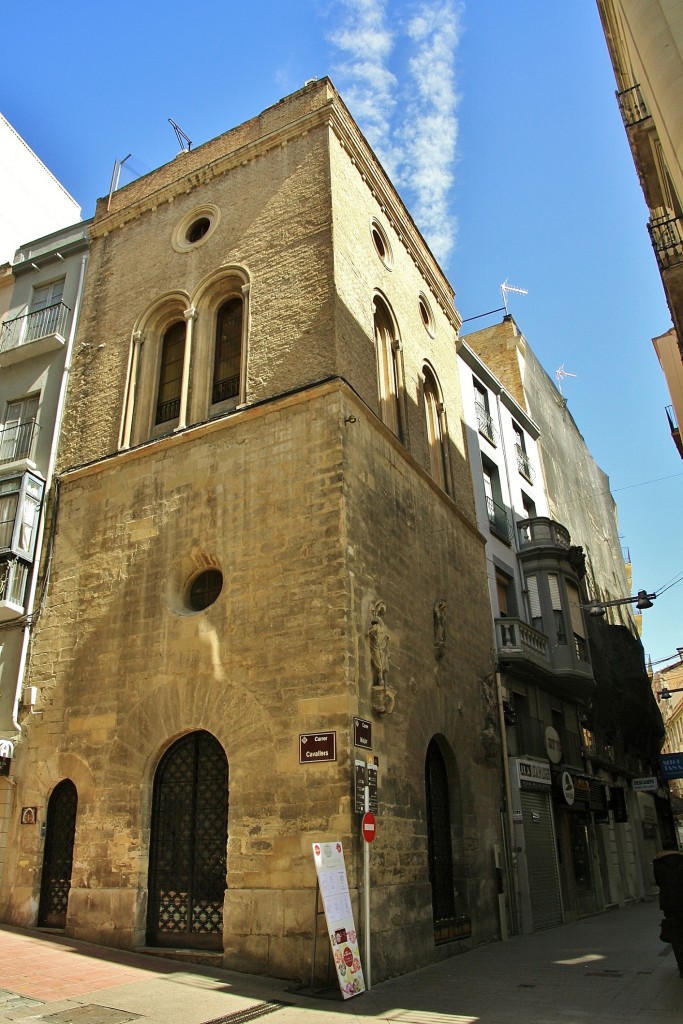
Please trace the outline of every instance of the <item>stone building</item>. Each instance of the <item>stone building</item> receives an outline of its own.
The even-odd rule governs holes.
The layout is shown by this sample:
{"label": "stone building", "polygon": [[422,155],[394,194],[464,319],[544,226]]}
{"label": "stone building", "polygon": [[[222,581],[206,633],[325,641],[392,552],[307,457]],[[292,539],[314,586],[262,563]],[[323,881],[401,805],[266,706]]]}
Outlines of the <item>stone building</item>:
{"label": "stone building", "polygon": [[[489,690],[493,663],[483,537],[477,528],[455,357],[459,320],[451,288],[331,83],[323,79],[288,97],[256,118],[169,163],[99,202],[91,229],[91,258],[75,347],[54,498],[54,536],[44,565],[45,593],[34,631],[30,681],[38,696],[17,748],[10,840],[16,852],[2,891],[2,918],[16,924],[61,927],[70,935],[121,947],[181,947],[239,969],[299,979],[310,970],[315,882],[312,842],[342,840],[356,914],[363,860],[351,769],[366,757],[378,766],[378,827],[372,853],[373,976],[380,979],[499,936],[496,858],[500,841],[500,740]],[[355,745],[354,717],[371,725],[371,749]],[[307,759],[307,736],[324,738]]]}

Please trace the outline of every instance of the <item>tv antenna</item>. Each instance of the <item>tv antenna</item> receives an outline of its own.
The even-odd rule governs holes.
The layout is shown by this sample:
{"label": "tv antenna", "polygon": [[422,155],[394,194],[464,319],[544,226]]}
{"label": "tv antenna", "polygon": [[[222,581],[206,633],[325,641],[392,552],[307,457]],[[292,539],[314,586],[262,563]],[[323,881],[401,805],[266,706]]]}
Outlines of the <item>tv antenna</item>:
{"label": "tv antenna", "polygon": [[109,211],[113,193],[118,188],[121,170],[124,164],[131,158],[132,154],[130,153],[122,160],[115,160],[111,181],[107,205],[107,211]]}
{"label": "tv antenna", "polygon": [[192,146],[192,142],[189,138],[177,124],[174,120],[168,117],[168,121],[172,127],[175,133],[182,152],[189,152]]}
{"label": "tv antenna", "polygon": [[507,279],[501,284],[500,289],[504,304],[505,314],[508,315],[507,296],[508,293],[512,293],[522,295],[528,295],[528,290],[516,286],[508,285]]}
{"label": "tv antenna", "polygon": [[564,363],[555,371],[555,375],[558,385],[558,389],[562,395],[562,381],[567,377],[577,378],[577,375],[565,370],[564,367]]}

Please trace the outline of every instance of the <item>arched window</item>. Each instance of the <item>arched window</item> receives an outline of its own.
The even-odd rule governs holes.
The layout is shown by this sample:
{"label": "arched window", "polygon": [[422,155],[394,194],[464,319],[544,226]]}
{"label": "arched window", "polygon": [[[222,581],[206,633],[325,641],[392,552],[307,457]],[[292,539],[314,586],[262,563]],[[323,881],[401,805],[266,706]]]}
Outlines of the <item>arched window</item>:
{"label": "arched window", "polygon": [[433,478],[444,490],[450,493],[447,454],[445,439],[445,415],[439,387],[431,369],[424,367],[424,390],[425,410],[430,460],[430,471]]}
{"label": "arched window", "polygon": [[177,419],[179,415],[186,329],[185,321],[180,321],[173,324],[165,333],[163,338],[158,382],[155,423],[157,425]]}
{"label": "arched window", "polygon": [[243,304],[241,297],[234,297],[229,299],[219,308],[216,321],[216,333],[211,402],[215,404],[232,399],[239,399],[242,352]]}
{"label": "arched window", "polygon": [[403,387],[400,345],[394,323],[388,309],[380,299],[375,299],[374,327],[378,378],[378,386],[381,418],[387,427],[401,440],[405,442],[405,434],[402,401]]}

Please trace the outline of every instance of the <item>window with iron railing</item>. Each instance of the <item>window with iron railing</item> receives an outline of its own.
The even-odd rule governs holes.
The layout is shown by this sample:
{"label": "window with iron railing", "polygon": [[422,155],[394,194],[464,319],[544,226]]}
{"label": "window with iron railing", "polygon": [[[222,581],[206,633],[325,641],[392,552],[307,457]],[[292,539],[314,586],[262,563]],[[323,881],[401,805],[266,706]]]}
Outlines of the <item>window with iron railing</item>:
{"label": "window with iron railing", "polygon": [[535,474],[527,454],[517,443],[515,449],[517,460],[518,470],[529,482],[533,482]]}
{"label": "window with iron railing", "polygon": [[628,128],[641,121],[647,119],[650,115],[641,91],[640,85],[636,85],[617,93],[617,99],[624,124]]}
{"label": "window with iron railing", "polygon": [[33,460],[40,427],[34,418],[25,422],[12,423],[0,430],[0,464],[26,459]]}
{"label": "window with iron railing", "polygon": [[3,323],[0,332],[0,353],[4,353],[23,345],[54,335],[66,336],[70,309],[64,303],[59,302],[54,304],[13,319]]}

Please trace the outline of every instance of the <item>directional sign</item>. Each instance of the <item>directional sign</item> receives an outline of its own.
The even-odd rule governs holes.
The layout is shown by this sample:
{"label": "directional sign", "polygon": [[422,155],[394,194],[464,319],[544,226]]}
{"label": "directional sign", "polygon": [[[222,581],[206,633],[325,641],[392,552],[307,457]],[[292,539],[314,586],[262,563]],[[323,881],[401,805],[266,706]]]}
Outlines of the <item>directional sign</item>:
{"label": "directional sign", "polygon": [[336,761],[336,732],[327,732],[304,734],[299,734],[299,764],[307,764],[323,761]]}
{"label": "directional sign", "polygon": [[368,810],[363,817],[361,827],[362,835],[366,843],[370,843],[374,841],[376,834],[376,820],[374,814]]}
{"label": "directional sign", "polygon": [[372,723],[354,716],[353,722],[354,726],[354,746],[372,750]]}

